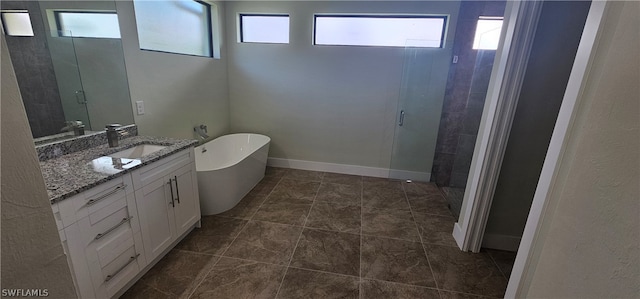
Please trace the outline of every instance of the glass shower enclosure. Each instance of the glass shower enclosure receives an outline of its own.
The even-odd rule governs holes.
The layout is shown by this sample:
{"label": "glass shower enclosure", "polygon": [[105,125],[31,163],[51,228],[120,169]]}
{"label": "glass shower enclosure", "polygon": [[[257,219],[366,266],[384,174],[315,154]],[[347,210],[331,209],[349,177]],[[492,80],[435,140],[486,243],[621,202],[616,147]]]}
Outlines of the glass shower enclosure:
{"label": "glass shower enclosure", "polygon": [[407,46],[404,50],[404,60],[401,87],[399,93],[396,122],[389,177],[397,179],[420,181],[429,181],[430,179],[437,138],[451,55],[451,50],[446,48],[426,48]]}

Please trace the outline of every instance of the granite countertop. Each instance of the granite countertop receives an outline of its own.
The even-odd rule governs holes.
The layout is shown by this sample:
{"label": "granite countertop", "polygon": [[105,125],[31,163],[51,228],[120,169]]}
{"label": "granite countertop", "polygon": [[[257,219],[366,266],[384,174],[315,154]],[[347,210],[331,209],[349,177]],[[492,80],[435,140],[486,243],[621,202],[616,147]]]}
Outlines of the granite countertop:
{"label": "granite countertop", "polygon": [[[160,137],[135,136],[119,140],[119,147],[110,148],[105,144],[40,162],[41,167],[50,200],[53,204],[112,179],[118,177],[170,155],[193,146],[198,142],[194,140],[182,140]],[[163,145],[167,147],[138,159],[119,159],[116,164],[112,164],[113,159],[104,157],[114,153],[141,144]]]}

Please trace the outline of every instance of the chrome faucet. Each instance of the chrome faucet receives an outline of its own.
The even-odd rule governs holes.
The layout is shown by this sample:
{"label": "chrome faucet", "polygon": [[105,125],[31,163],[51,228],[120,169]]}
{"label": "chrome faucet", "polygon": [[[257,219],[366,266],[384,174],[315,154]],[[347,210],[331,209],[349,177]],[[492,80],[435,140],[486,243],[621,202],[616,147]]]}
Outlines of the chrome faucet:
{"label": "chrome faucet", "polygon": [[61,132],[68,132],[73,131],[75,136],[79,136],[84,135],[84,131],[85,125],[80,121],[66,121],[64,126],[61,130]]}
{"label": "chrome faucet", "polygon": [[117,147],[119,144],[119,138],[121,134],[119,131],[121,126],[120,124],[107,124],[106,127],[107,140],[108,140],[109,147]]}
{"label": "chrome faucet", "polygon": [[202,140],[205,140],[209,138],[210,137],[206,134],[207,132],[207,126],[202,124],[201,125],[194,127],[194,130]]}

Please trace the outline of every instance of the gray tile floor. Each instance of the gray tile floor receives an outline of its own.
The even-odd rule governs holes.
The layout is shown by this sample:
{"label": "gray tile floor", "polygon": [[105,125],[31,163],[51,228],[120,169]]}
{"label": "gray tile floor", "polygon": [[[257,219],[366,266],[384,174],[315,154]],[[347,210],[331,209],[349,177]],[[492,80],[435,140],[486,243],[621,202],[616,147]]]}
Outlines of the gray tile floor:
{"label": "gray tile floor", "polygon": [[451,235],[454,219],[448,209],[446,200],[433,183],[412,183],[376,178],[268,167],[266,176],[235,208],[220,215],[202,217],[202,228],[196,229],[124,294],[121,298],[478,298],[503,296],[515,253],[486,250],[478,254],[459,252]]}
{"label": "gray tile floor", "polygon": [[449,204],[450,210],[453,216],[458,218],[462,207],[464,196],[465,188],[445,187],[441,187],[441,190],[446,199]]}

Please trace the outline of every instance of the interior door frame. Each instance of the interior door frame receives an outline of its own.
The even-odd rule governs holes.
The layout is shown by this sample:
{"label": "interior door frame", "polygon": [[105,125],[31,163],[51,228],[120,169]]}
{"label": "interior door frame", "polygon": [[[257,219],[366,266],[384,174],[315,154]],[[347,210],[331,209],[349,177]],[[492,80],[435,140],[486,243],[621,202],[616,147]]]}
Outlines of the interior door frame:
{"label": "interior door frame", "polygon": [[551,194],[566,148],[566,141],[575,118],[574,116],[579,105],[593,61],[593,55],[601,35],[603,18],[610,4],[606,1],[593,0],[591,4],[573,65],[548,149],[530,210],[504,298],[519,298],[524,296],[523,292],[526,282],[526,277],[535,267],[536,257],[533,253],[533,249],[541,245],[543,241],[539,239],[539,233],[542,229],[543,221],[546,213],[551,209],[554,204],[551,200]]}
{"label": "interior door frame", "polygon": [[501,166],[517,105],[519,96],[542,7],[543,1],[527,1],[519,0],[506,2],[505,14],[501,42],[497,50],[484,108],[463,201],[463,210],[458,221],[454,224],[453,236],[459,248],[463,251],[479,252]]}
{"label": "interior door frame", "polygon": [[[519,1],[508,3],[505,15],[506,32],[503,32],[503,43],[497,53],[480,129],[464,199],[465,212],[455,225],[453,235],[461,250],[466,251],[479,252],[489,211],[515,109],[518,95],[513,93],[519,90],[526,67],[530,48],[542,5],[542,1]],[[527,277],[535,268],[536,257],[533,250],[544,243],[539,237],[545,215],[554,203],[550,200],[552,188],[557,177],[559,167],[566,149],[566,139],[573,124],[575,112],[579,104],[592,63],[593,55],[601,34],[603,18],[610,4],[606,1],[592,1],[551,139],[523,234],[504,298],[522,298]],[[514,69],[520,67],[520,72]]]}

